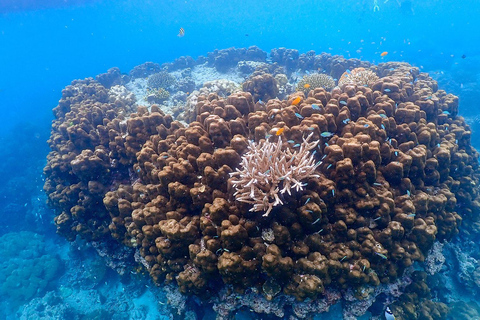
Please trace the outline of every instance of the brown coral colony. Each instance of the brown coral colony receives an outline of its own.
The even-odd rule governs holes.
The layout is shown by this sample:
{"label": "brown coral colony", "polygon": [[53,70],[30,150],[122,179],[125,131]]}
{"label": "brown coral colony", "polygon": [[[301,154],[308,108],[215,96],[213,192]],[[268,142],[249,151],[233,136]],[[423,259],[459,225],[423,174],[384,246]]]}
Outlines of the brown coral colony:
{"label": "brown coral colony", "polygon": [[[136,108],[133,101],[110,94],[109,90],[94,80],[76,81],[65,89],[55,114],[50,145],[52,149],[45,170],[49,202],[58,212],[55,222],[59,233],[72,240],[78,235],[89,240],[110,237],[138,251],[155,283],[175,282],[183,293],[198,295],[218,288],[220,279],[240,292],[255,286],[270,299],[281,290],[299,300],[320,298],[327,287],[359,290],[366,286],[392,282],[416,261],[420,262],[436,240],[450,239],[459,232],[462,220],[478,222],[479,195],[475,185],[479,183],[478,153],[470,146],[470,129],[458,114],[458,98],[437,88],[434,79],[405,63],[385,63],[368,68],[368,83],[356,83],[344,74],[344,82],[330,91],[315,87],[307,95],[299,91],[282,100],[271,96],[279,92],[272,89],[273,75],[256,75],[244,86],[244,90],[221,99],[218,95],[200,96],[193,112],[195,120],[186,126],[163,113],[158,106]],[[335,78],[351,66],[352,61],[322,54],[319,64]],[[261,151],[258,146],[271,150],[271,154]]]}

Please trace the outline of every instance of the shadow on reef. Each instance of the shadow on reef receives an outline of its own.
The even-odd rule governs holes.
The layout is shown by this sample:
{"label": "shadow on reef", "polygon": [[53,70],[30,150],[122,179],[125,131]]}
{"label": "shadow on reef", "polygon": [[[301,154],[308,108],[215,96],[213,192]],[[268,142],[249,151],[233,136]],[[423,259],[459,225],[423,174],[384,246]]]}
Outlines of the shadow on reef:
{"label": "shadow on reef", "polygon": [[[163,66],[149,63],[136,67],[127,76],[114,69],[94,79],[77,80],[63,90],[52,127],[45,186],[49,204],[58,212],[55,221],[59,233],[71,241],[79,236],[91,242],[117,242],[132,249],[131,257],[150,274],[156,285],[171,284],[183,294],[196,296],[213,307],[219,318],[228,318],[243,307],[279,317],[308,318],[344,300],[344,317],[349,320],[363,315],[380,294],[387,295],[382,311],[390,302],[399,319],[420,319],[426,311],[434,319],[445,319],[446,307],[430,300],[423,277],[413,270],[414,263],[421,267],[435,242],[451,240],[459,231],[467,237],[479,233],[478,154],[470,144],[471,129],[458,114],[458,98],[439,89],[432,78],[406,63],[390,62],[375,66],[367,62],[311,52],[300,55],[295,49],[273,49],[268,62],[266,53],[255,47],[221,50],[195,60],[186,56]],[[213,91],[187,93],[182,118],[189,123],[184,124],[162,110],[168,106],[135,101],[139,90],[151,86],[173,92],[175,85],[207,68],[212,72],[238,71],[246,77],[241,87],[224,90],[225,81],[212,84]],[[410,295],[415,293],[424,299],[429,311],[412,310]],[[324,76],[311,77],[308,69]],[[126,88],[136,88],[135,95]]]}

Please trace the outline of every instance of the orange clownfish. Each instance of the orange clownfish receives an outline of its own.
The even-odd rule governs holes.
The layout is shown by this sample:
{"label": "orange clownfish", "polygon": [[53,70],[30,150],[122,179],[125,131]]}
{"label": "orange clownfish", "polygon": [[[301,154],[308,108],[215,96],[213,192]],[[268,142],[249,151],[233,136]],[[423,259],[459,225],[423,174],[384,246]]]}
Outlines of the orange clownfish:
{"label": "orange clownfish", "polygon": [[279,136],[283,133],[285,129],[283,127],[281,128],[276,131],[276,135]]}
{"label": "orange clownfish", "polygon": [[300,103],[301,99],[302,98],[298,97],[296,98],[292,101],[292,105],[298,105],[296,104]]}
{"label": "orange clownfish", "polygon": [[380,56],[383,57],[387,55],[388,53],[389,52],[385,51],[381,53]]}
{"label": "orange clownfish", "polygon": [[183,37],[185,34],[185,30],[182,28],[181,27],[177,36],[179,37]]}

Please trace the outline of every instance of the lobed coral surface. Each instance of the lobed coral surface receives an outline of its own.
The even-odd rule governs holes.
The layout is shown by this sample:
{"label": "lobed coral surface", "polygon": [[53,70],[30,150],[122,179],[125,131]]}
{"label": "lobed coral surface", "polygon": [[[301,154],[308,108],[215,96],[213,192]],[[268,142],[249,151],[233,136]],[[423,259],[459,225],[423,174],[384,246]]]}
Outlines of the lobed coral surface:
{"label": "lobed coral surface", "polygon": [[[190,114],[191,121],[187,126],[175,120],[156,105],[136,108],[132,101],[114,93],[94,80],[75,81],[66,88],[55,112],[46,175],[45,189],[50,203],[59,213],[55,219],[59,233],[70,239],[80,236],[88,240],[116,241],[136,249],[138,256],[155,283],[175,283],[182,293],[200,296],[228,287],[240,293],[261,292],[270,300],[279,295],[294,297],[298,301],[339,301],[333,292],[352,293],[359,301],[372,293],[374,287],[394,283],[415,261],[422,262],[435,241],[449,240],[458,233],[463,220],[470,221],[464,232],[474,232],[479,220],[479,195],[476,186],[479,182],[478,154],[470,145],[470,129],[458,112],[458,98],[437,88],[436,82],[416,68],[404,63],[388,63],[370,67],[368,77],[376,82],[356,83],[354,77],[330,91],[317,86],[310,91],[293,93],[284,100],[276,99],[276,79],[268,73],[257,73],[242,86],[247,92],[236,92],[224,98],[214,93],[198,96]],[[309,54],[295,63],[313,65],[336,78],[354,65],[368,67],[368,63],[323,54],[316,56]],[[283,50],[273,56],[278,62],[294,53]],[[264,172],[254,172],[258,163],[268,163]],[[287,175],[300,178],[289,182],[298,187],[287,188]],[[257,150],[259,146],[271,150],[271,154]],[[288,58],[285,69],[294,68]],[[274,169],[282,174],[272,179]]]}

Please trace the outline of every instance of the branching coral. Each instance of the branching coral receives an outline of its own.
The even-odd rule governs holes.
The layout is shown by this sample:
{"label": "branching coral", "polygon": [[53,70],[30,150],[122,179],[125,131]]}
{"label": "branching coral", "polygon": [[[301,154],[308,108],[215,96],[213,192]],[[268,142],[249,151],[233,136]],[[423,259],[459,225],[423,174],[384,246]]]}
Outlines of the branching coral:
{"label": "branching coral", "polygon": [[360,67],[361,68],[356,68],[351,71],[345,71],[340,78],[338,85],[340,86],[347,85],[351,85],[366,86],[371,87],[380,79],[375,73],[370,70],[365,69]]}
{"label": "branching coral", "polygon": [[170,87],[176,84],[176,81],[174,77],[167,72],[163,71],[159,72],[152,75],[148,78],[148,87],[155,89],[163,88],[168,90]]}
{"label": "branching coral", "polygon": [[284,204],[278,195],[286,192],[291,196],[291,189],[295,189],[302,192],[304,185],[301,181],[307,178],[314,177],[319,177],[319,175],[313,173],[319,164],[315,164],[315,158],[309,151],[317,146],[319,141],[309,142],[313,134],[310,134],[300,145],[298,151],[291,152],[290,148],[283,149],[281,136],[275,144],[267,140],[256,143],[249,140],[249,151],[242,158],[241,167],[235,172],[230,174],[233,177],[239,177],[239,179],[231,181],[236,189],[235,196],[237,201],[254,204],[250,211],[265,211],[264,216],[268,216],[274,206]]}
{"label": "branching coral", "polygon": [[314,74],[304,76],[302,80],[301,79],[297,85],[297,91],[304,91],[307,95],[310,90],[317,88],[323,88],[327,90],[331,90],[335,85],[335,80],[331,77],[325,74],[316,73]]}

